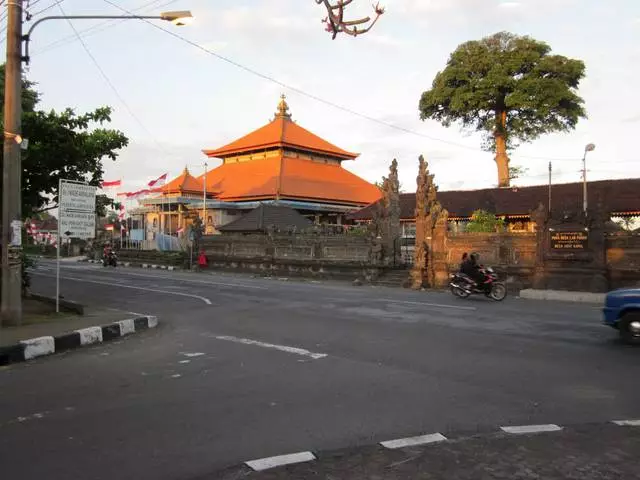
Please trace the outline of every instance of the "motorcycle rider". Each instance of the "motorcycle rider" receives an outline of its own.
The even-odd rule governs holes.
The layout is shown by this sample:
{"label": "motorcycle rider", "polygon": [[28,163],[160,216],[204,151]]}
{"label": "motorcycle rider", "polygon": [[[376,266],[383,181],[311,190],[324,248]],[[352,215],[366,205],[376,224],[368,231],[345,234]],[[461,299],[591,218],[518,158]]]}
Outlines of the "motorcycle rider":
{"label": "motorcycle rider", "polygon": [[459,269],[462,273],[466,260],[467,262],[468,257],[468,253],[466,252],[464,252],[461,259],[461,263]]}
{"label": "motorcycle rider", "polygon": [[487,283],[485,274],[482,272],[482,268],[479,262],[480,256],[477,252],[473,252],[468,257],[461,266],[461,272],[468,276],[475,282],[477,286],[484,289],[485,293],[489,293],[491,288],[489,283]]}
{"label": "motorcycle rider", "polygon": [[114,253],[112,248],[109,242],[108,242],[104,244],[103,253],[103,260],[105,265],[109,265],[113,260],[112,258]]}

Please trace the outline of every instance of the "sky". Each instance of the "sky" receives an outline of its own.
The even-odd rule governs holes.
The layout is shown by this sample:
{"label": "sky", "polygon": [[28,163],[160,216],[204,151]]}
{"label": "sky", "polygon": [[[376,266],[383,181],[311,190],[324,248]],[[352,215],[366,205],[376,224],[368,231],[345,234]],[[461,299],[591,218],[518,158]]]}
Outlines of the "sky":
{"label": "sky", "polygon": [[[381,0],[387,10],[372,31],[356,38],[343,35],[332,41],[321,22],[327,12],[313,0],[30,0],[31,22],[46,15],[98,15],[123,13],[111,4],[136,13],[153,15],[166,10],[192,10],[196,21],[188,27],[177,27],[167,22],[73,20],[54,20],[40,24],[31,37],[32,60],[25,73],[42,94],[42,110],[70,108],[82,113],[107,104],[114,108],[111,127],[123,131],[131,140],[116,162],[105,160],[105,180],[123,179],[125,190],[136,190],[167,171],[174,178],[187,166],[193,174],[203,173],[205,159],[201,149],[219,147],[271,121],[281,93],[286,94],[294,121],[343,149],[361,153],[360,158],[342,165],[369,181],[377,181],[387,173],[390,162],[397,158],[402,190],[415,191],[418,156],[423,153],[441,190],[496,187],[497,173],[492,154],[481,150],[480,136],[419,119],[418,100],[459,44],[501,31],[530,36],[548,43],[555,53],[585,61],[588,72],[579,89],[589,116],[571,133],[548,135],[518,148],[511,156],[512,164],[529,169],[516,185],[544,184],[548,178],[548,161],[553,161],[554,182],[580,181],[584,146],[594,142],[597,148],[588,155],[588,180],[640,177],[640,163],[635,142],[640,124],[640,99],[636,88],[640,71],[640,2],[633,0]],[[371,0],[355,0],[349,11],[354,17],[372,12]],[[1,28],[7,22],[3,11]],[[72,25],[83,39],[79,42]]]}

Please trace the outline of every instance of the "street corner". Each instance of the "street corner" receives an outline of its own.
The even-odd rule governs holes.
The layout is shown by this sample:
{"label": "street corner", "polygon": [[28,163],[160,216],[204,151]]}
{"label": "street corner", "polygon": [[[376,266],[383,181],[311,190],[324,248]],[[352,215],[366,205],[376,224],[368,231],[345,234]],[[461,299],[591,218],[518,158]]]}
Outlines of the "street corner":
{"label": "street corner", "polygon": [[86,327],[68,332],[54,335],[48,335],[22,340],[13,344],[0,347],[0,366],[32,360],[41,357],[69,351],[83,347],[111,341],[115,339],[158,327],[158,320],[156,316],[144,315],[118,321],[109,324]]}
{"label": "street corner", "polygon": [[611,422],[564,426],[552,424],[497,427],[495,431],[479,434],[433,433],[382,441],[375,445],[322,452],[303,451],[246,461],[241,465],[221,471],[211,477],[220,480],[233,480],[246,477],[258,480],[322,479],[345,480],[367,480],[372,478],[397,479],[420,479],[431,480],[448,478],[465,479],[489,478],[509,480],[513,478],[559,480],[579,477],[583,480],[614,478],[640,479],[636,466],[640,443],[640,420],[616,420]]}

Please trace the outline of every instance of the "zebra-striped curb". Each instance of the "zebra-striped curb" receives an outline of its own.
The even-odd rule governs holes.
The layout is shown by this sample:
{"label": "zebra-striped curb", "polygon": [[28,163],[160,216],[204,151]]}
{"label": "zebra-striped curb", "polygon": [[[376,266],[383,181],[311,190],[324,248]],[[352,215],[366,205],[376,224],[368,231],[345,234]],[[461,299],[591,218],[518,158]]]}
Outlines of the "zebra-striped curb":
{"label": "zebra-striped curb", "polygon": [[16,344],[0,348],[0,366],[29,360],[43,356],[70,350],[85,346],[108,341],[144,330],[154,328],[159,324],[156,316],[142,316],[101,326],[93,326],[54,336],[45,336],[23,340]]}
{"label": "zebra-striped curb", "polygon": [[[125,262],[121,262],[117,264],[120,267],[134,268],[157,269],[171,271],[181,270],[181,267],[171,266],[158,264],[154,264]],[[86,262],[92,264],[102,264],[101,260],[88,259]]]}

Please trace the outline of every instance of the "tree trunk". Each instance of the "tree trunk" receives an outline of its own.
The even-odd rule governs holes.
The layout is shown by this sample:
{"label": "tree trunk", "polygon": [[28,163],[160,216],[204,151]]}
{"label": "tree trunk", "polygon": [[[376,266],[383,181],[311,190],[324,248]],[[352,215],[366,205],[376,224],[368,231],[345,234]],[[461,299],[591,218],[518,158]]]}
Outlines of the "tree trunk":
{"label": "tree trunk", "polygon": [[499,187],[510,187],[509,168],[509,159],[507,153],[506,124],[506,119],[507,115],[506,110],[500,110],[496,112],[496,127],[495,131],[496,153],[495,159],[498,170]]}

